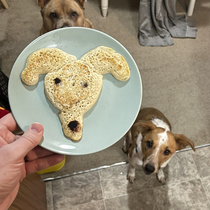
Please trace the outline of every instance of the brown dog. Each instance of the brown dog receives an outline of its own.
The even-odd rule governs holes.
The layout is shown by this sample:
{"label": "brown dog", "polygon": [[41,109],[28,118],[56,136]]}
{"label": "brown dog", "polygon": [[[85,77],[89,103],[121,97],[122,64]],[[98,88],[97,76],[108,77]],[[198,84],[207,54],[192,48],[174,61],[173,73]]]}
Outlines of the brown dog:
{"label": "brown dog", "polygon": [[84,27],[93,28],[91,23],[86,17],[85,19],[84,8],[84,1],[86,0],[38,0],[38,4],[41,8],[41,13],[43,20],[43,25],[40,31],[40,35],[41,35],[52,30],[65,27]]}
{"label": "brown dog", "polygon": [[139,114],[134,124],[131,128],[126,135],[126,139],[124,143],[123,150],[126,153],[128,153],[129,165],[129,169],[127,177],[132,184],[135,178],[135,169],[136,165],[141,165],[145,173],[149,175],[150,174],[157,173],[157,178],[163,185],[165,182],[165,176],[162,169],[167,165],[170,160],[177,150],[183,149],[187,146],[189,146],[194,150],[195,150],[193,142],[185,136],[181,134],[173,134],[171,130],[171,126],[168,120],[159,110],[152,108],[145,108],[140,110]]}

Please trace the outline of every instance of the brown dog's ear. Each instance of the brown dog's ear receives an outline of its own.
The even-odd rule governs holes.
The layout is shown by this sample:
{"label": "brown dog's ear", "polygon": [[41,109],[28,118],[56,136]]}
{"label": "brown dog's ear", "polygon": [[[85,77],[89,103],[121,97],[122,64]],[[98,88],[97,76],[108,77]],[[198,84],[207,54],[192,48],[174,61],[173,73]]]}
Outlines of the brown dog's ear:
{"label": "brown dog's ear", "polygon": [[140,128],[140,132],[141,132],[143,136],[148,132],[155,129],[157,127],[150,121],[137,121],[139,122],[135,123],[133,127],[135,128],[138,127]]}
{"label": "brown dog's ear", "polygon": [[176,134],[174,135],[176,142],[177,146],[177,150],[179,150],[183,149],[187,146],[190,146],[195,152],[194,143],[192,141],[182,134]]}
{"label": "brown dog's ear", "polygon": [[84,22],[84,23],[83,27],[92,28],[93,28],[92,22],[88,19],[86,18]]}
{"label": "brown dog's ear", "polygon": [[84,5],[85,0],[75,0],[78,4],[82,6],[83,9]]}
{"label": "brown dog's ear", "polygon": [[38,4],[41,8],[41,9],[51,0],[38,0]]}

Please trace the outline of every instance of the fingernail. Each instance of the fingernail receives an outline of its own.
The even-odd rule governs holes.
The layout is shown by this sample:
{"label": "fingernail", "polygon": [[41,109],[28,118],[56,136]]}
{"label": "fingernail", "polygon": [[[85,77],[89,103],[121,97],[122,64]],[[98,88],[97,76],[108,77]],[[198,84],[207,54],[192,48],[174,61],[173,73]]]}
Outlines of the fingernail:
{"label": "fingernail", "polygon": [[43,130],[43,128],[41,124],[37,123],[33,123],[31,127],[31,130],[36,131],[34,132],[41,133]]}

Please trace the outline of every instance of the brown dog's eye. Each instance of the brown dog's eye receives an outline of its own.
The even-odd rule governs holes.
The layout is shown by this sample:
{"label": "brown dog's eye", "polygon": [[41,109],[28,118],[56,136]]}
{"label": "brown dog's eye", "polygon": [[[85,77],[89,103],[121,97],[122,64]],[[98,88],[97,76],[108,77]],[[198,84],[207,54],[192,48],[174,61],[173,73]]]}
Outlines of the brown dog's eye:
{"label": "brown dog's eye", "polygon": [[147,148],[152,148],[153,146],[153,141],[148,141],[146,142]]}
{"label": "brown dog's eye", "polygon": [[171,153],[170,150],[166,149],[164,152],[164,155],[167,156]]}
{"label": "brown dog's eye", "polygon": [[71,15],[73,18],[77,18],[78,17],[78,13],[76,12],[72,12]]}
{"label": "brown dog's eye", "polygon": [[57,14],[55,12],[51,12],[50,15],[52,18],[58,18]]}

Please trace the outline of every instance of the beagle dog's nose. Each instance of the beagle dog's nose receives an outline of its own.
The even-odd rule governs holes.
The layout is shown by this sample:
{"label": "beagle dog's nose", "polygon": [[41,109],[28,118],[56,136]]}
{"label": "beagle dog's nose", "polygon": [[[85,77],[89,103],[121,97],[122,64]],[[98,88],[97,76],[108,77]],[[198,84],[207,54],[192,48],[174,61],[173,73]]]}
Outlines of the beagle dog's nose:
{"label": "beagle dog's nose", "polygon": [[155,171],[155,167],[152,165],[148,164],[145,166],[145,170],[146,174],[150,174],[154,172]]}

